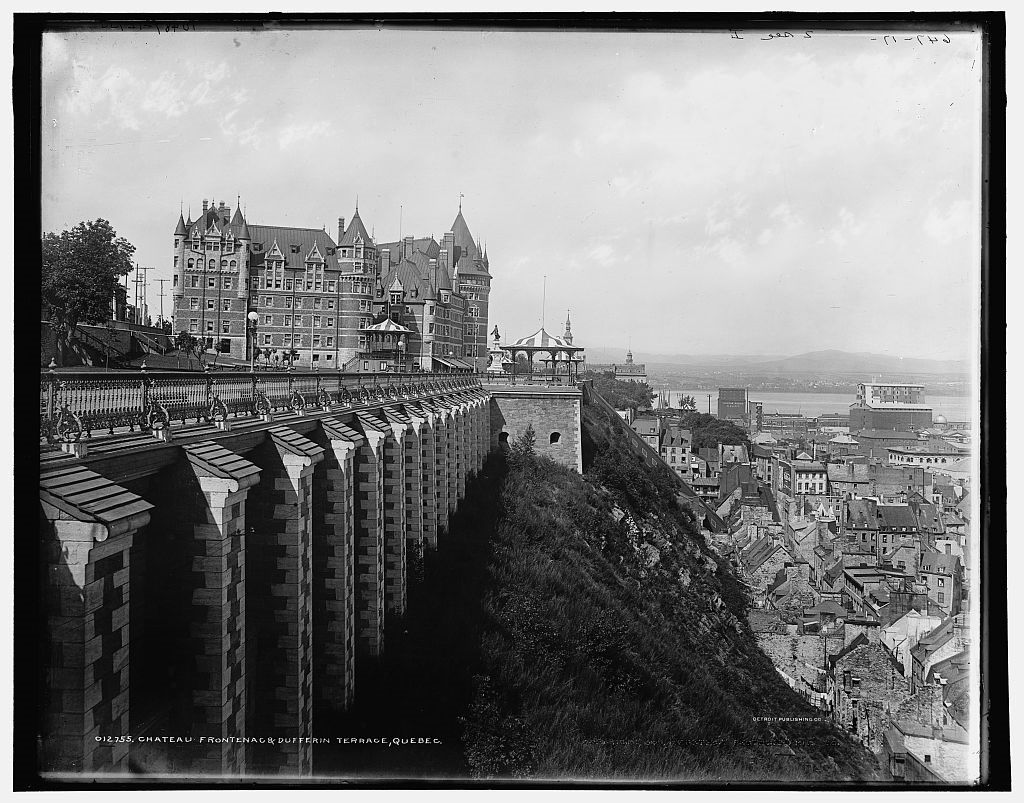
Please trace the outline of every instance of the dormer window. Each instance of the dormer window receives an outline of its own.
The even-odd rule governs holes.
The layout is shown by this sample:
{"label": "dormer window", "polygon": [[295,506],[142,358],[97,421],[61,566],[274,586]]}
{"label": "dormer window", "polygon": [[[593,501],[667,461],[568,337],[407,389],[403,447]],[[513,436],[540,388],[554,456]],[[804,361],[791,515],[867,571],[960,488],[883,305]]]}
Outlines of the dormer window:
{"label": "dormer window", "polygon": [[291,244],[290,247],[290,252],[296,254],[300,253],[300,246],[296,244]]}
{"label": "dormer window", "polygon": [[402,296],[401,292],[390,292],[390,302],[393,304],[400,304],[402,300]]}
{"label": "dormer window", "polygon": [[441,301],[446,304],[450,302],[450,293],[442,291],[441,296]]}
{"label": "dormer window", "polygon": [[263,248],[263,243],[259,242],[255,242],[257,243],[253,243],[252,248],[254,252],[262,252]]}

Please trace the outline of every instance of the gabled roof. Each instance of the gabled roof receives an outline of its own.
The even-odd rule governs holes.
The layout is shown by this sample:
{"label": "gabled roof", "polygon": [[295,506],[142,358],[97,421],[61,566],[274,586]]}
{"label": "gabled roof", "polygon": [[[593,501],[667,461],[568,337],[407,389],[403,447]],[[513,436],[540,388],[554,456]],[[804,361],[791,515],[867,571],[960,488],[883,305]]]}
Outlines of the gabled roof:
{"label": "gabled roof", "polygon": [[924,659],[952,639],[954,634],[954,617],[949,617],[934,629],[920,638],[918,642],[911,650],[912,655]]}

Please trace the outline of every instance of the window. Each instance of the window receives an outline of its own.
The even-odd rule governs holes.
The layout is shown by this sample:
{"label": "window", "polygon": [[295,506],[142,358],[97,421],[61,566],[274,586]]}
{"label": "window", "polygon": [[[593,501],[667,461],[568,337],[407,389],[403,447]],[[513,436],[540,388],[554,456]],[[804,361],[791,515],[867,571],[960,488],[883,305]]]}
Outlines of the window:
{"label": "window", "polygon": [[214,321],[210,320],[206,322],[206,331],[209,332],[213,332],[214,330]]}
{"label": "window", "polygon": [[321,323],[321,316],[315,315],[313,317],[313,327],[318,328],[320,327]]}
{"label": "window", "polygon": [[214,299],[210,298],[212,299],[207,299],[206,306],[207,310],[213,310],[214,308]]}
{"label": "window", "polygon": [[215,288],[216,284],[216,280],[214,276],[209,276],[207,280],[207,288]]}
{"label": "window", "polygon": [[198,282],[199,278],[197,275],[193,275],[192,277],[191,275],[191,287],[196,288],[198,287]]}
{"label": "window", "polygon": [[554,444],[558,443],[560,439],[560,432],[551,432],[549,439],[549,443]]}
{"label": "window", "polygon": [[228,264],[226,259],[222,259],[220,264],[222,268],[226,268]]}
{"label": "window", "polygon": [[942,578],[938,578],[938,582],[937,583],[938,587],[944,587],[944,579]]}
{"label": "window", "polygon": [[264,334],[263,337],[263,341],[264,345],[270,345],[272,341],[272,336],[269,334]]}
{"label": "window", "polygon": [[264,318],[264,325],[273,325],[273,316],[271,315],[265,315]]}
{"label": "window", "polygon": [[380,365],[379,370],[382,372],[387,371],[388,367],[388,363],[385,361],[380,361]]}
{"label": "window", "polygon": [[363,362],[363,370],[368,372],[369,368],[369,362],[365,360]]}
{"label": "window", "polygon": [[222,321],[221,330],[223,334],[230,334],[230,321]]}
{"label": "window", "polygon": [[321,337],[318,333],[313,336],[313,341],[312,345],[315,347],[319,347],[321,344]]}
{"label": "window", "polygon": [[232,279],[229,277],[224,277],[222,283],[223,289],[232,289]]}
{"label": "window", "polygon": [[178,267],[179,263],[179,256],[175,255],[174,257],[173,264],[174,267]]}
{"label": "window", "polygon": [[314,303],[313,305],[314,309],[322,309],[322,298],[318,297],[314,298]]}
{"label": "window", "polygon": [[944,595],[945,597],[944,592],[938,592],[937,594],[938,600],[937,600],[940,605],[945,603]]}
{"label": "window", "polygon": [[292,324],[292,316],[288,315],[284,315],[284,326],[291,326]]}
{"label": "window", "polygon": [[230,299],[222,299],[222,311],[230,311],[231,304]]}
{"label": "window", "polygon": [[285,289],[290,291],[293,287],[293,284],[292,279],[286,279],[285,282]]}
{"label": "window", "polygon": [[335,304],[334,299],[328,299],[327,305],[327,309],[331,310],[335,309]]}
{"label": "window", "polygon": [[173,276],[173,282],[172,286],[177,288],[178,284],[178,280],[179,278],[177,273],[176,272]]}
{"label": "window", "polygon": [[326,321],[326,326],[329,327],[333,327],[335,322],[335,318],[327,318]]}
{"label": "window", "polygon": [[189,324],[189,332],[198,332],[198,319],[190,319]]}
{"label": "window", "polygon": [[199,309],[199,299],[196,297],[191,297],[189,300],[190,309],[195,310]]}
{"label": "window", "polygon": [[327,292],[334,293],[336,289],[336,281],[327,281]]}
{"label": "window", "polygon": [[326,339],[326,346],[331,347],[332,347],[334,343],[333,344],[334,339],[333,336],[328,336]]}
{"label": "window", "polygon": [[231,268],[236,268],[237,266],[237,261],[233,259],[232,259],[229,264]]}
{"label": "window", "polygon": [[286,297],[285,300],[285,308],[290,309],[291,309],[292,305],[292,301],[291,297]]}
{"label": "window", "polygon": [[267,296],[265,300],[265,305],[268,307],[273,307],[274,305],[274,297],[272,296]]}

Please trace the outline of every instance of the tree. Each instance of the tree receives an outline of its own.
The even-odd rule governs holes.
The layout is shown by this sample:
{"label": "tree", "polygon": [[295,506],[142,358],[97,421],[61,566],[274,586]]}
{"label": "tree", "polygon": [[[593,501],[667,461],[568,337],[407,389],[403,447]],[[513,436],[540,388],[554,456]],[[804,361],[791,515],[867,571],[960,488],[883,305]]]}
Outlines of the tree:
{"label": "tree", "polygon": [[195,351],[196,343],[196,338],[187,331],[181,331],[175,337],[174,342],[174,346],[176,350],[176,364],[180,366],[179,358],[181,354],[190,355]]}
{"label": "tree", "polygon": [[612,372],[604,372],[600,373],[589,371],[580,376],[585,380],[593,380],[595,390],[616,409],[635,408],[639,410],[650,409],[655,393],[648,384],[617,380]]}
{"label": "tree", "polygon": [[525,464],[535,456],[535,446],[536,440],[535,431],[531,423],[528,423],[526,428],[511,446],[509,450],[509,460],[512,465],[516,466],[520,466]]}
{"label": "tree", "polygon": [[680,409],[685,412],[696,412],[697,408],[696,399],[692,396],[688,395],[681,398],[680,403]]}
{"label": "tree", "polygon": [[119,236],[107,220],[100,218],[94,221],[84,222],[59,234],[48,232],[43,235],[41,246],[42,263],[41,278],[42,302],[57,339],[59,364],[64,366],[66,350],[73,341],[78,325],[102,323],[111,317],[111,302],[120,279],[131,271],[135,246]]}

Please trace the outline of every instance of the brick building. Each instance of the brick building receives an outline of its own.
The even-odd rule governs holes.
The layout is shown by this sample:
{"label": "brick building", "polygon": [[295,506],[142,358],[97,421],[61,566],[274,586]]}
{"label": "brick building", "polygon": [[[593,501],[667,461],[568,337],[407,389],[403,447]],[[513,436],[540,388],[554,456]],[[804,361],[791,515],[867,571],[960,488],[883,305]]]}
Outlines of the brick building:
{"label": "brick building", "polygon": [[[488,256],[472,236],[461,211],[441,241],[408,237],[401,242],[377,245],[359,215],[358,207],[348,226],[339,218],[336,240],[324,229],[261,225],[248,222],[240,209],[203,199],[201,217],[186,221],[180,213],[174,233],[173,277],[174,329],[204,339],[208,350],[242,361],[253,355],[252,331],[247,329],[247,314],[256,311],[256,355],[268,363],[352,370],[394,370],[398,368],[443,371],[486,367],[490,280]],[[376,328],[388,318],[397,327]]]}

